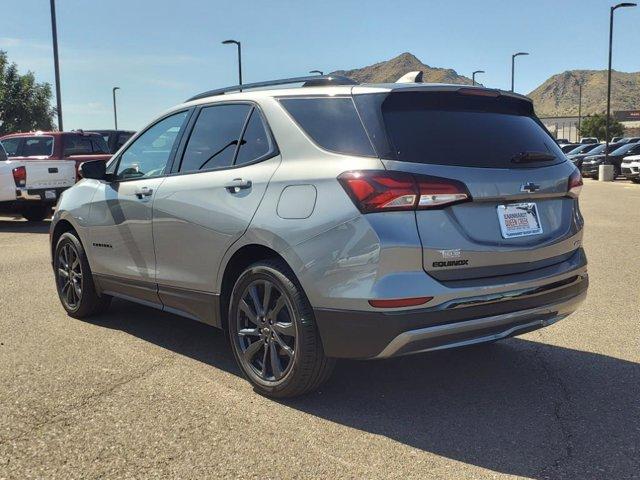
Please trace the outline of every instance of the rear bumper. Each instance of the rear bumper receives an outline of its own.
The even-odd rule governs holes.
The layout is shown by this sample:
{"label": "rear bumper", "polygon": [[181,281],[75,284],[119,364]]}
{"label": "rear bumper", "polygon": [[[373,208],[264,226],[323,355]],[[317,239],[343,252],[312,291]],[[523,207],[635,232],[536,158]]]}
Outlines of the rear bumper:
{"label": "rear bumper", "polygon": [[520,334],[552,324],[572,313],[585,298],[588,285],[588,276],[585,272],[561,281],[550,283],[542,287],[506,292],[498,298],[494,296],[468,298],[461,302],[450,302],[432,309],[385,312],[371,312],[319,309],[315,310],[316,319],[322,339],[325,352],[328,356],[340,358],[383,358],[485,342]]}
{"label": "rear bumper", "polygon": [[[17,188],[16,191],[16,203],[19,204],[22,202],[36,202],[48,204],[55,204],[62,193],[66,188],[35,189],[34,189]],[[47,192],[55,192],[55,198],[47,198]]]}

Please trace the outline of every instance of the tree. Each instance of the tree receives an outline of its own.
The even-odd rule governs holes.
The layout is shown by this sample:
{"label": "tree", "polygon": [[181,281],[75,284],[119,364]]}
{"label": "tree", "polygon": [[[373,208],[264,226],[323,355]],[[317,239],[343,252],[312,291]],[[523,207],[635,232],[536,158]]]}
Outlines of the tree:
{"label": "tree", "polygon": [[0,135],[15,132],[37,130],[52,130],[54,126],[53,118],[56,112],[50,102],[52,94],[50,85],[46,83],[37,83],[32,72],[21,75],[15,63],[9,63],[6,52],[0,50]]}
{"label": "tree", "polygon": [[[599,139],[605,139],[606,133],[606,115],[602,114],[596,114],[585,117],[582,121],[579,131],[581,137],[595,137]],[[622,136],[624,133],[624,126],[619,122],[612,118],[610,118],[609,129],[609,140],[615,136]]]}

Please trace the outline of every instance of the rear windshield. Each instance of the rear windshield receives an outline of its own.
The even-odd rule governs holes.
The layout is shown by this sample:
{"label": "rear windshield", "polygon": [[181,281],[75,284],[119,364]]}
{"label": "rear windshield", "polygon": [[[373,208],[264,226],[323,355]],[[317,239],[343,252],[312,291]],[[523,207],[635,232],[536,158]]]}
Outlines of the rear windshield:
{"label": "rear windshield", "polygon": [[[504,96],[490,97],[463,95],[456,92],[400,92],[388,95],[381,105],[382,120],[390,143],[389,149],[398,160],[415,163],[478,167],[508,168],[555,164],[566,160],[564,155],[554,140],[535,117],[528,102]],[[552,154],[557,159],[543,162],[515,164],[512,160],[514,156],[528,152]]]}
{"label": "rear windshield", "polygon": [[47,136],[36,136],[32,137],[25,137],[21,155],[26,157],[31,156],[51,156],[53,152],[53,145],[54,141],[53,137]]}

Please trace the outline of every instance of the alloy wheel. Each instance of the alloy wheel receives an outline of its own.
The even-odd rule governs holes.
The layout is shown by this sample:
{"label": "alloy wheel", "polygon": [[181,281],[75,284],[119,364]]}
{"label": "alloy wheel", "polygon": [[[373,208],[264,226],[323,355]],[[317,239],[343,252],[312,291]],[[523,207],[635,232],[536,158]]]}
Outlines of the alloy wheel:
{"label": "alloy wheel", "polygon": [[253,281],[243,291],[239,302],[236,316],[238,343],[240,347],[240,361],[262,380],[272,382],[282,380],[291,369],[294,363],[296,344],[296,328],[292,304],[280,288],[271,281],[262,279]]}
{"label": "alloy wheel", "polygon": [[83,277],[82,268],[78,253],[75,247],[70,242],[63,245],[58,254],[57,269],[57,274],[60,294],[63,301],[70,310],[75,310],[79,305],[82,299]]}

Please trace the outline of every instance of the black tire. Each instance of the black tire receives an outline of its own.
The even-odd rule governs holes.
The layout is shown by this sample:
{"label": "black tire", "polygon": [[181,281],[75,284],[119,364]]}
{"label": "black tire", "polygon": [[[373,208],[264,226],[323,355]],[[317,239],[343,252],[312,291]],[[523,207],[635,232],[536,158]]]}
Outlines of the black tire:
{"label": "black tire", "polygon": [[633,183],[640,184],[640,178],[633,178],[632,181]]}
{"label": "black tire", "polygon": [[293,273],[285,263],[279,260],[268,260],[253,264],[244,270],[235,283],[231,296],[228,315],[228,332],[235,358],[242,371],[258,393],[275,398],[284,398],[297,396],[313,391],[329,378],[336,361],[325,356],[312,309],[306,296]]}
{"label": "black tire", "polygon": [[28,205],[30,206],[25,206],[21,212],[21,214],[27,221],[34,222],[39,222],[50,216],[51,212],[51,208],[45,205]]}
{"label": "black tire", "polygon": [[91,270],[83,247],[80,241],[73,232],[66,232],[60,236],[55,249],[53,261],[55,280],[59,298],[64,308],[71,317],[78,318],[84,318],[104,312],[110,305],[111,297],[106,295],[101,296],[97,294]]}

